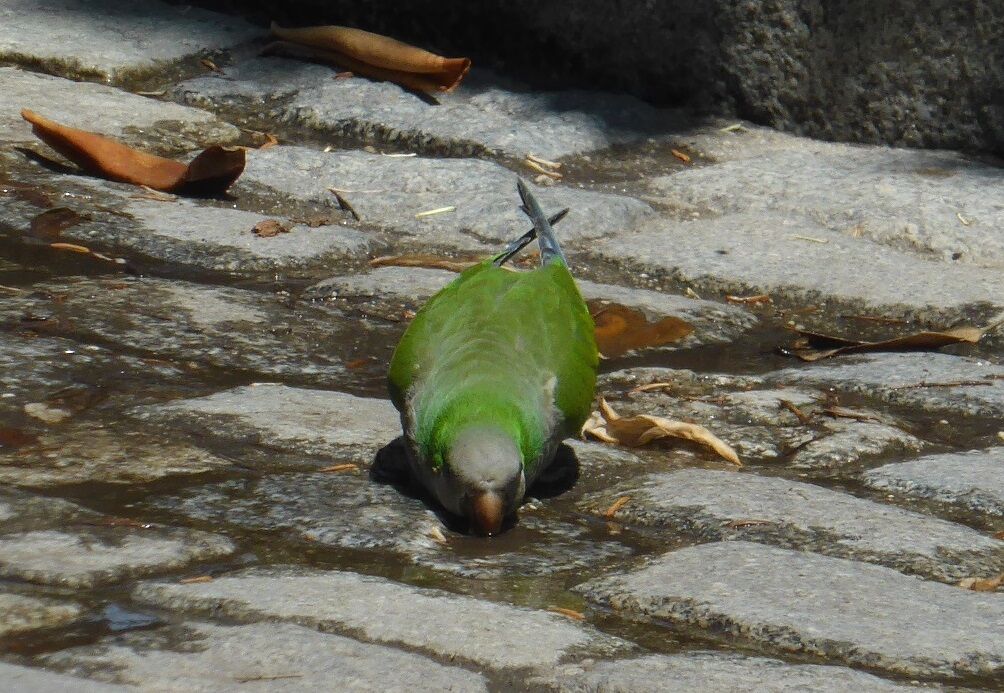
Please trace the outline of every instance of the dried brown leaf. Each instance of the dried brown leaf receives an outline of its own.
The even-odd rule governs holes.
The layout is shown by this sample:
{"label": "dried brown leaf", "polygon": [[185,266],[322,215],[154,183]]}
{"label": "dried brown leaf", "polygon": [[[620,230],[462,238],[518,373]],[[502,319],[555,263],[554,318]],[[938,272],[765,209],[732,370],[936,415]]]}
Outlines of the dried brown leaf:
{"label": "dried brown leaf", "polygon": [[257,236],[263,238],[269,238],[277,236],[283,233],[288,233],[290,229],[288,225],[278,220],[272,219],[268,219],[257,223],[251,230]]}
{"label": "dried brown leaf", "polygon": [[38,436],[34,434],[26,432],[20,429],[11,427],[0,427],[0,450],[5,449],[16,449],[28,445],[38,442]]}
{"label": "dried brown leaf", "polygon": [[47,144],[88,173],[115,181],[148,187],[162,191],[206,195],[224,192],[242,173],[245,165],[245,151],[240,148],[228,149],[218,146],[209,147],[194,158],[188,165],[137,150],[95,133],[68,127],[47,119],[27,109],[22,109],[21,116],[32,125],[33,133]]}
{"label": "dried brown leaf", "polygon": [[548,611],[558,614],[577,621],[584,621],[586,617],[584,613],[563,607],[552,606],[548,608]]}
{"label": "dried brown leaf", "polygon": [[470,69],[471,61],[467,58],[446,58],[388,37],[358,29],[338,26],[325,26],[285,29],[272,22],[271,33],[284,41],[312,48],[313,59],[321,60],[373,79],[391,81],[411,89],[432,92],[449,92],[456,88]]}
{"label": "dried brown leaf", "polygon": [[637,386],[631,389],[628,394],[634,394],[660,390],[671,390],[675,385],[674,383],[666,382],[654,382]]}
{"label": "dried brown leaf", "polygon": [[757,295],[746,296],[728,295],[725,296],[725,300],[730,303],[748,305],[753,305],[772,304],[773,302],[771,297],[766,294],[761,294]]}
{"label": "dried brown leaf", "polygon": [[607,358],[613,358],[637,349],[655,347],[678,341],[691,334],[694,330],[693,326],[681,319],[669,315],[655,322],[650,322],[641,311],[615,303],[597,300],[588,301],[588,306],[594,321],[597,345],[600,353]]}
{"label": "dried brown leaf", "polygon": [[213,61],[208,58],[204,58],[200,60],[201,64],[208,69],[216,73],[222,73],[222,70]]}
{"label": "dried brown leaf", "polygon": [[815,361],[843,354],[888,351],[902,351],[935,350],[949,345],[963,343],[977,344],[985,333],[987,328],[960,327],[937,332],[925,331],[891,339],[875,342],[862,341],[801,330],[796,331],[802,336],[792,346],[784,351],[806,361]]}
{"label": "dried brown leaf", "polygon": [[863,421],[879,421],[878,417],[864,412],[860,412],[837,406],[830,406],[822,409],[822,412],[834,418],[845,418]]}
{"label": "dried brown leaf", "polygon": [[691,162],[691,157],[687,154],[677,149],[670,149],[673,156],[681,161],[686,164]]}
{"label": "dried brown leaf", "polygon": [[213,576],[209,575],[200,575],[181,579],[179,582],[181,584],[196,584],[212,582],[214,580]]}
{"label": "dried brown leaf", "polygon": [[613,519],[618,511],[622,508],[631,500],[631,496],[621,496],[614,501],[603,513],[603,517],[607,519]]}
{"label": "dried brown leaf", "polygon": [[965,578],[958,582],[958,586],[969,590],[981,592],[994,592],[1004,585],[1004,572],[996,577],[983,579],[971,577]]}
{"label": "dried brown leaf", "polygon": [[794,414],[801,424],[805,425],[811,423],[811,416],[807,415],[792,402],[788,400],[780,399],[782,400],[778,400],[780,406]]}
{"label": "dried brown leaf", "polygon": [[706,446],[731,463],[741,467],[742,463],[734,450],[703,426],[649,415],[638,415],[630,417],[622,417],[601,397],[600,402],[599,414],[594,413],[583,427],[583,434],[587,434],[604,442],[613,443],[630,447],[638,447],[656,440],[667,438],[680,438],[693,441]]}
{"label": "dried brown leaf", "polygon": [[356,464],[348,463],[344,463],[323,468],[316,470],[320,473],[333,473],[350,472],[354,473],[359,471],[359,466]]}

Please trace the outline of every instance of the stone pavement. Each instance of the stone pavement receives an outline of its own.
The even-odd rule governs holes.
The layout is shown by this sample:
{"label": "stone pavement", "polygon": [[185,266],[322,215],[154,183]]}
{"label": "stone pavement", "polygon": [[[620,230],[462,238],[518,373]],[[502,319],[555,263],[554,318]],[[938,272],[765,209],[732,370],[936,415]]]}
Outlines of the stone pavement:
{"label": "stone pavement", "polygon": [[[124,2],[9,2],[0,11],[0,446],[0,683],[15,691],[370,690],[813,690],[994,689],[1004,685],[1004,593],[992,580],[1004,571],[1004,335],[991,330],[978,345],[927,352],[861,354],[806,364],[778,353],[799,326],[874,340],[916,330],[990,324],[1004,314],[1004,209],[1001,167],[959,153],[823,143],[741,123],[699,119],[625,96],[586,91],[537,91],[477,67],[459,91],[431,103],[390,84],[333,78],[330,68],[258,55],[263,31],[238,18],[156,2],[134,23]],[[535,180],[546,208],[572,208],[558,230],[586,299],[631,307],[652,322],[670,315],[695,327],[686,339],[603,362],[599,390],[623,414],[643,413],[703,423],[740,451],[741,471],[684,442],[631,450],[572,440],[562,458],[579,479],[557,496],[536,488],[514,528],[491,541],[467,536],[401,485],[388,452],[401,427],[384,389],[386,363],[411,313],[454,276],[443,269],[368,266],[375,256],[418,252],[462,259],[491,252],[528,226],[516,209],[515,182],[529,153],[561,160],[564,181]],[[181,160],[212,143],[259,146],[266,131],[280,144],[250,151],[248,168],[225,199],[160,197],[59,166],[17,115],[22,107]],[[38,214],[62,207],[76,213],[58,240],[85,246],[101,256],[51,248],[30,229]],[[251,229],[268,218],[287,222],[290,232],[263,239]],[[59,21],[42,20],[42,5],[60,9]],[[773,302],[726,300],[759,293]],[[971,577],[988,592],[959,587]]]}

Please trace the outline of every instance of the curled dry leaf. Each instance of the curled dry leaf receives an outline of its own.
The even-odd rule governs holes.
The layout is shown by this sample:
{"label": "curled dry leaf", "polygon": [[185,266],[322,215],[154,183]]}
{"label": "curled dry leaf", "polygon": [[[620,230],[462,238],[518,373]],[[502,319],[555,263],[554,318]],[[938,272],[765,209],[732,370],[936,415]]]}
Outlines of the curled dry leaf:
{"label": "curled dry leaf", "polygon": [[655,322],[650,322],[641,311],[615,303],[598,300],[588,301],[590,313],[594,320],[597,345],[600,352],[605,358],[613,358],[637,349],[659,346],[678,341],[691,334],[694,330],[693,326],[681,319],[669,315]]}
{"label": "curled dry leaf", "polygon": [[345,463],[319,469],[318,472],[323,473],[335,473],[350,472],[354,473],[359,471],[359,466],[351,463]]}
{"label": "curled dry leaf", "polygon": [[551,606],[548,610],[555,613],[577,621],[584,621],[586,617],[584,613],[563,607]]}
{"label": "curled dry leaf", "polygon": [[257,223],[251,230],[257,236],[263,238],[271,238],[290,231],[289,227],[281,221],[273,219],[268,219]]}
{"label": "curled dry leaf", "polygon": [[283,28],[272,22],[271,33],[281,40],[314,49],[316,58],[369,78],[394,82],[411,89],[428,92],[450,92],[456,88],[470,69],[471,61],[467,58],[446,58],[388,37],[358,29],[339,26],[322,26],[293,29]]}
{"label": "curled dry leaf", "polygon": [[582,433],[604,442],[632,447],[638,447],[653,441],[669,437],[687,439],[709,447],[720,456],[736,466],[742,466],[740,459],[733,449],[703,426],[649,415],[640,415],[629,417],[622,417],[601,397],[599,412],[595,412],[583,426]]}
{"label": "curled dry leaf", "polygon": [[459,273],[477,264],[479,260],[450,259],[429,254],[403,254],[394,256],[383,256],[372,259],[368,264],[372,267],[396,266],[405,267],[414,267],[432,269],[441,269]]}
{"label": "curled dry leaf", "polygon": [[797,330],[801,337],[792,346],[782,350],[804,361],[814,361],[844,354],[868,352],[934,350],[953,344],[966,343],[977,344],[989,328],[962,327],[936,332],[925,331],[891,339],[875,342],[860,341],[801,330]]}
{"label": "curled dry leaf", "polygon": [[605,511],[602,516],[606,519],[613,519],[618,511],[622,508],[631,500],[631,496],[621,496],[614,501]]}
{"label": "curled dry leaf", "polygon": [[150,188],[161,191],[205,195],[224,192],[242,173],[245,165],[245,151],[240,148],[229,149],[218,146],[211,146],[199,154],[188,164],[157,156],[137,150],[98,134],[65,126],[45,118],[27,109],[22,109],[21,116],[32,125],[33,131],[41,140],[88,173],[111,180]]}

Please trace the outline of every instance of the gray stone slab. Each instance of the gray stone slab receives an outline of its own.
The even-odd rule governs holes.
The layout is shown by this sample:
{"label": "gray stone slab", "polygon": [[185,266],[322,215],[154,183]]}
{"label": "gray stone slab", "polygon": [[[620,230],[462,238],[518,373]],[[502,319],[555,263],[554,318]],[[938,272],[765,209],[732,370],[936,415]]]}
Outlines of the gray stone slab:
{"label": "gray stone slab", "polygon": [[[688,205],[717,214],[748,213],[762,215],[765,224],[787,221],[789,225],[802,223],[806,217],[842,238],[860,237],[920,256],[955,263],[1000,267],[1004,262],[1004,210],[997,193],[1002,180],[1000,168],[951,152],[856,146],[821,142],[793,136],[778,137],[758,151],[710,166],[687,168],[673,175],[654,178],[648,186],[670,206]],[[789,243],[792,250],[805,244]],[[813,235],[807,227],[805,235]]]}
{"label": "gray stone slab", "polygon": [[151,278],[115,277],[109,278],[77,278],[34,284],[34,292],[7,299],[0,305],[0,320],[20,322],[26,313],[36,317],[26,327],[89,342],[111,344],[148,356],[258,374],[294,376],[301,380],[344,387],[353,380],[371,378],[364,369],[346,370],[342,363],[359,357],[355,346],[362,343],[362,354],[380,359],[389,357],[391,338],[380,331],[389,328],[353,319],[350,325],[331,309],[302,304],[288,305],[281,296],[233,288]]}
{"label": "gray stone slab", "polygon": [[874,421],[838,419],[824,422],[823,426],[827,433],[800,447],[789,460],[789,465],[792,469],[805,470],[818,474],[846,474],[861,466],[863,462],[893,454],[919,451],[925,446],[925,442],[898,427]]}
{"label": "gray stone slab", "polygon": [[[200,531],[159,527],[141,528],[117,526],[88,526],[84,523],[73,531],[40,530],[0,535],[0,576],[42,584],[75,588],[86,588],[176,569],[193,562],[219,559],[234,552],[237,548],[228,538]],[[99,517],[95,525],[102,524]]]}
{"label": "gray stone slab", "polygon": [[770,374],[767,379],[774,383],[825,386],[874,397],[890,404],[919,408],[927,411],[993,418],[1004,418],[1004,368],[983,360],[938,353],[889,353],[844,357],[807,366],[787,368]]}
{"label": "gray stone slab", "polygon": [[422,500],[406,496],[391,486],[375,483],[360,473],[347,471],[280,474],[257,479],[221,482],[188,489],[174,495],[151,499],[148,504],[157,510],[240,531],[266,532],[289,541],[307,542],[310,547],[371,551],[387,557],[383,560],[420,566],[446,575],[504,584],[529,583],[556,574],[578,574],[622,559],[631,553],[630,548],[614,540],[597,542],[586,527],[542,510],[524,510],[517,525],[492,542],[451,531]]}
{"label": "gray stone slab", "polygon": [[4,487],[0,489],[0,528],[0,532],[11,533],[61,526],[67,523],[94,522],[101,518],[99,514],[67,501]]}
{"label": "gray stone slab", "polygon": [[120,693],[133,689],[125,687],[57,673],[40,668],[23,666],[8,663],[0,662],[0,679],[11,686],[9,690],[21,693]]}
{"label": "gray stone slab", "polygon": [[0,482],[16,486],[43,487],[92,482],[119,484],[145,483],[163,478],[231,469],[232,462],[182,440],[171,440],[120,426],[96,427],[92,421],[83,424],[64,426],[41,434],[37,441],[9,453],[0,453]]}
{"label": "gray stone slab", "polygon": [[[101,388],[136,392],[138,387],[148,388],[159,384],[177,382],[185,377],[183,372],[170,364],[146,361],[137,357],[115,353],[105,345],[81,344],[69,339],[40,337],[8,330],[0,341],[0,371],[19,374],[17,378],[4,378],[0,383],[0,416],[11,424],[25,418],[24,405],[60,398],[60,392],[71,385],[79,391]],[[24,316],[10,312],[6,319],[20,319]],[[40,327],[30,323],[24,323],[25,328]],[[11,299],[5,295],[4,303]]]}
{"label": "gray stone slab", "polygon": [[70,77],[120,82],[162,69],[172,62],[239,44],[264,33],[259,29],[238,18],[187,6],[173,5],[155,1],[144,4],[143,12],[137,12],[134,4],[124,0],[102,0],[97,3],[85,0],[8,0],[0,10],[0,60],[14,62]]}
{"label": "gray stone slab", "polygon": [[556,614],[482,600],[438,590],[417,588],[380,578],[339,571],[325,571],[278,567],[238,572],[205,583],[189,584],[146,582],[132,592],[137,600],[173,611],[211,613],[243,621],[272,620],[291,621],[328,631],[348,633],[365,640],[415,650],[448,661],[458,661],[492,669],[515,669],[553,665],[577,655],[631,650],[629,644]]}
{"label": "gray stone slab", "polygon": [[333,80],[333,69],[280,58],[260,58],[229,67],[218,77],[202,77],[187,81],[174,88],[175,98],[204,107],[267,105],[272,119],[323,132],[391,143],[419,151],[457,156],[503,154],[521,159],[530,153],[552,159],[641,140],[684,120],[679,111],[657,109],[630,96],[589,91],[534,92],[475,68],[456,92],[435,95],[435,104],[390,82],[378,83],[362,78]]}
{"label": "gray stone slab", "polygon": [[[595,241],[588,252],[597,260],[622,265],[626,271],[645,272],[657,280],[692,286],[700,293],[769,294],[777,302],[801,306],[823,304],[828,311],[838,308],[843,312],[872,312],[940,322],[957,319],[968,310],[979,311],[982,317],[999,312],[1004,305],[1004,279],[998,269],[946,263],[828,229],[809,215],[743,211],[723,216],[682,221],[667,218],[645,223],[638,233]],[[685,248],[667,239],[687,238]]]}
{"label": "gray stone slab", "polygon": [[931,455],[905,462],[889,464],[867,472],[863,478],[865,484],[874,489],[891,492],[913,498],[928,499],[967,509],[981,514],[1004,517],[1004,448],[997,447],[979,451],[975,450],[962,453]]}
{"label": "gray stone slab", "polygon": [[82,611],[80,606],[73,603],[44,598],[33,597],[17,594],[0,592],[0,642],[7,638],[33,631],[53,629],[73,622],[79,618]]}
{"label": "gray stone slab", "polygon": [[487,691],[484,679],[478,673],[436,663],[419,655],[323,633],[292,624],[256,624],[237,626],[222,626],[199,623],[190,623],[171,629],[128,634],[44,656],[45,664],[72,674],[86,675],[98,680],[136,686],[144,690],[173,691],[277,691],[330,690],[333,686],[342,690],[403,692],[415,689],[416,685],[442,691]]}
{"label": "gray stone slab", "polygon": [[[318,205],[330,204],[334,198],[329,188],[338,188],[364,221],[400,237],[408,237],[457,249],[495,250],[502,244],[523,234],[530,227],[520,209],[515,187],[517,175],[495,163],[475,159],[399,158],[359,151],[322,151],[294,146],[279,146],[248,152],[248,165],[234,190],[252,192],[269,189],[296,202]],[[556,186],[533,191],[546,211],[555,212],[566,206],[572,210],[559,229],[562,244],[569,245],[629,229],[654,213],[646,203],[627,197]],[[456,210],[416,219],[418,213],[453,206]]]}
{"label": "gray stone slab", "polygon": [[189,430],[199,436],[209,436],[228,441],[251,442],[306,454],[362,462],[370,462],[376,451],[402,433],[399,415],[389,400],[359,397],[341,392],[296,388],[270,383],[258,383],[199,398],[180,400],[134,409],[130,414],[144,421],[161,422]]}
{"label": "gray stone slab", "polygon": [[[184,152],[213,144],[227,144],[236,140],[241,134],[235,126],[222,122],[213,114],[194,108],[159,101],[125,92],[105,85],[77,82],[48,75],[33,73],[10,67],[0,67],[0,88],[6,96],[0,105],[0,140],[11,142],[38,142],[28,123],[21,118],[20,112],[24,107],[61,124],[102,134],[147,151],[166,153]],[[52,150],[39,143],[39,151],[45,151],[48,156],[57,157]],[[8,29],[0,13],[0,33]],[[41,21],[47,21],[46,15],[39,12],[34,15]],[[23,38],[39,43],[36,35]],[[107,51],[108,45],[102,45],[100,50]],[[0,37],[0,52],[4,40]]]}
{"label": "gray stone slab", "polygon": [[660,693],[664,691],[700,691],[710,693],[743,693],[752,690],[774,693],[814,692],[841,693],[851,690],[884,691],[918,691],[915,687],[895,684],[865,673],[842,667],[785,663],[779,660],[706,651],[696,651],[670,655],[651,655],[632,659],[558,665],[548,674],[533,678],[530,682],[564,693],[636,692],[641,693]]}
{"label": "gray stone slab", "polygon": [[631,500],[615,513],[618,519],[689,534],[704,541],[739,538],[824,554],[883,564],[905,572],[951,582],[972,575],[992,576],[1004,571],[1004,544],[967,527],[805,483],[747,473],[692,469],[651,475],[603,493],[596,494],[583,501],[585,507],[600,515],[618,496],[629,495]]}
{"label": "gray stone slab", "polygon": [[726,542],[687,548],[660,556],[631,573],[589,581],[577,588],[591,601],[632,618],[650,619],[676,627],[685,627],[770,650],[808,655],[913,677],[984,677],[986,681],[998,680],[1004,668],[1004,641],[998,636],[1004,627],[1004,603],[996,595],[976,593],[947,585],[919,580],[881,566],[744,542]]}
{"label": "gray stone slab", "polygon": [[[642,311],[649,320],[656,321],[667,316],[678,317],[694,326],[694,333],[663,348],[672,349],[690,348],[701,344],[731,342],[757,324],[758,320],[752,313],[734,306],[642,289],[636,289],[578,279],[577,284],[586,301],[607,301],[617,303]],[[385,308],[398,309],[402,306],[419,306],[455,278],[456,274],[445,270],[399,267],[378,267],[364,274],[348,275],[332,277],[310,287],[307,295],[320,299],[374,300]]]}

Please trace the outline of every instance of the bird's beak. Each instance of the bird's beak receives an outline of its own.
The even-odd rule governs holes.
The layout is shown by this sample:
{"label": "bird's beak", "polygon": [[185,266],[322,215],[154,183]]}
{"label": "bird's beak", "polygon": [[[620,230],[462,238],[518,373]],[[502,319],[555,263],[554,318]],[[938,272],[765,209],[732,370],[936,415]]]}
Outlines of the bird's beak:
{"label": "bird's beak", "polygon": [[492,491],[480,491],[472,498],[471,513],[471,519],[473,528],[477,533],[488,536],[499,533],[502,527],[504,516],[504,507],[502,499],[498,494]]}

